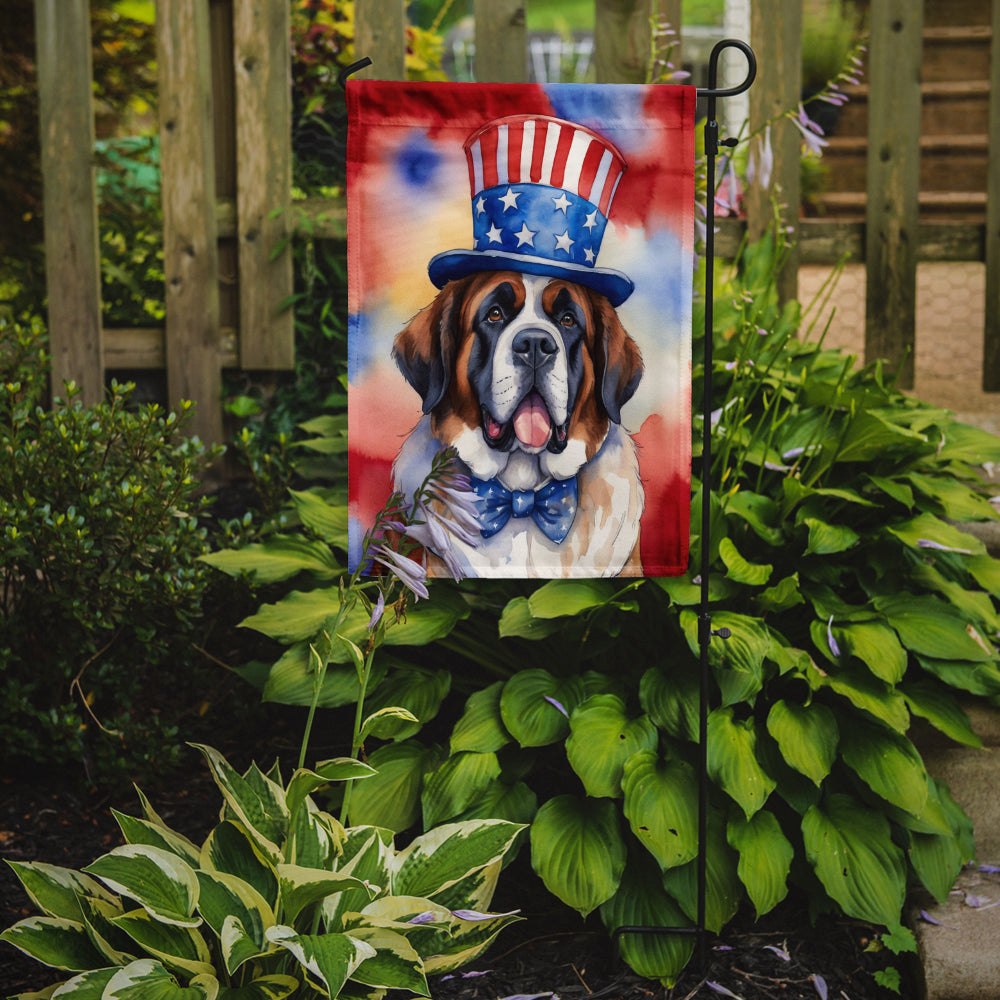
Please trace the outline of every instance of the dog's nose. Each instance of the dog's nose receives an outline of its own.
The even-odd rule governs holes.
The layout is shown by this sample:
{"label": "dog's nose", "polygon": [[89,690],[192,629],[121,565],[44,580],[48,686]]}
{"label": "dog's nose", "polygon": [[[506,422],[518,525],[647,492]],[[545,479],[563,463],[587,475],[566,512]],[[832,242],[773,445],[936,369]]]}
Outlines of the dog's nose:
{"label": "dog's nose", "polygon": [[553,361],[558,350],[558,346],[552,334],[544,330],[536,329],[529,329],[519,332],[514,339],[512,347],[515,357],[518,362],[536,370]]}

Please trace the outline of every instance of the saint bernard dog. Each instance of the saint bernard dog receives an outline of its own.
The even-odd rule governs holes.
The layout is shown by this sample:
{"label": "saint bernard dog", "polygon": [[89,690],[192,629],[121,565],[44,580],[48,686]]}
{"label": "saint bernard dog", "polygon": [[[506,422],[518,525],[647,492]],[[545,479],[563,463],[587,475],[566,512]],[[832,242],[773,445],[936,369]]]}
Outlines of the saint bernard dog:
{"label": "saint bernard dog", "polygon": [[474,271],[447,283],[395,338],[393,356],[404,377],[421,398],[423,416],[400,449],[393,466],[394,487],[411,498],[425,479],[435,454],[450,445],[478,494],[483,530],[475,547],[453,539],[453,553],[467,575],[556,577],[642,575],[639,553],[639,523],[644,503],[635,444],[621,422],[622,407],[634,394],[644,370],[640,353],[605,294],[564,277],[497,269]]}

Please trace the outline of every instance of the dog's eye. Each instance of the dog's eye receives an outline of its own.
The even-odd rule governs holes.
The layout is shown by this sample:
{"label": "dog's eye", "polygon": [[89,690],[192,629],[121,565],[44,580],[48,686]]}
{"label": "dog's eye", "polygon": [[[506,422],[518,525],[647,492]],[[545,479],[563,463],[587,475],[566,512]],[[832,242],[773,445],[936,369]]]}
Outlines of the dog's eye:
{"label": "dog's eye", "polygon": [[487,315],[487,319],[493,322],[498,322],[503,319],[503,310],[495,304],[489,311]]}
{"label": "dog's eye", "polygon": [[559,322],[562,326],[567,327],[574,326],[576,322],[574,314],[568,310],[559,316]]}

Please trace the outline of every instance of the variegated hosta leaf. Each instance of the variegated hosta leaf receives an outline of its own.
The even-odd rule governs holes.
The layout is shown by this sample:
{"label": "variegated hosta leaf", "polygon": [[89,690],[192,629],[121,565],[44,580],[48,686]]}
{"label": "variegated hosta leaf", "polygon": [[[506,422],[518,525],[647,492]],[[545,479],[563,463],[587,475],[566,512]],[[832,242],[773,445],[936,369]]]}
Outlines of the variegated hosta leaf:
{"label": "variegated hosta leaf", "polygon": [[318,935],[298,935],[290,926],[276,925],[266,932],[269,941],[289,951],[313,981],[318,982],[332,996],[337,996],[347,980],[364,961],[375,956],[375,949],[365,942],[342,933],[333,933]]}
{"label": "variegated hosta leaf", "polygon": [[696,856],[698,850],[697,781],[690,765],[676,760],[661,761],[653,750],[638,752],[626,761],[622,781],[624,796],[624,813],[636,837],[656,860],[662,870],[686,863]]}
{"label": "variegated hosta leaf", "polygon": [[202,921],[195,913],[199,891],[198,880],[192,867],[171,851],[142,844],[127,844],[113,849],[83,870],[97,876],[113,891],[136,901],[153,917],[164,923],[185,927],[196,927]]}
{"label": "variegated hosta leaf", "polygon": [[626,861],[626,847],[621,834],[616,804],[606,799],[581,799],[568,794],[551,798],[541,806],[532,825],[530,834],[532,866],[552,893],[585,916],[614,894],[619,885]]}
{"label": "variegated hosta leaf", "polygon": [[776,786],[776,782],[765,772],[758,762],[756,754],[756,735],[753,718],[738,722],[734,719],[732,706],[713,710],[708,719],[707,767],[710,778],[739,804],[748,818],[762,807],[767,798]]}
{"label": "variegated hosta leaf", "polygon": [[219,993],[219,982],[210,974],[196,976],[187,987],[180,986],[174,976],[158,962],[150,959],[141,959],[118,971],[109,981],[102,996],[102,1000],[216,1000]]}
{"label": "variegated hosta leaf", "polygon": [[243,825],[232,821],[224,821],[215,827],[202,846],[200,864],[201,870],[222,872],[234,876],[251,885],[273,907],[277,906],[278,890],[277,876],[273,866],[250,836]]}
{"label": "variegated hosta leaf", "polygon": [[795,850],[783,833],[775,816],[770,811],[762,810],[749,819],[738,816],[729,821],[727,832],[728,843],[740,853],[737,872],[759,917],[768,912],[788,894],[787,879]]}
{"label": "variegated hosta leaf", "polygon": [[503,928],[522,918],[515,912],[500,914],[478,914],[475,919],[466,919],[461,915],[469,911],[452,910],[454,920],[449,933],[442,932],[440,941],[424,959],[424,969],[427,974],[440,974],[458,969],[479,957],[490,945]]}
{"label": "variegated hosta leaf", "polygon": [[27,1000],[33,998],[51,997],[57,1000],[101,1000],[106,986],[118,971],[120,966],[91,970],[75,976],[58,986],[54,991],[51,987],[43,993],[21,994],[10,1000]]}
{"label": "variegated hosta leaf", "polygon": [[[221,940],[226,920],[237,920],[243,937],[249,938],[257,954],[266,949],[264,934],[266,928],[275,924],[275,915],[270,905],[250,884],[226,873],[198,871],[200,894],[198,908],[207,923]],[[241,944],[241,959],[236,964],[230,965],[231,948],[226,950],[227,970],[231,975],[247,956],[242,954],[245,950]],[[229,932],[232,939],[234,930]]]}
{"label": "variegated hosta leaf", "polygon": [[639,750],[654,750],[658,741],[658,731],[650,718],[645,715],[635,719],[628,719],[623,700],[613,695],[593,695],[577,707],[571,715],[570,724],[571,733],[566,742],[566,753],[570,765],[581,780],[588,795],[596,797],[619,798],[622,793],[621,788],[623,767],[627,759]]}
{"label": "variegated hosta leaf", "polygon": [[[724,925],[732,918],[744,896],[744,890],[737,873],[737,856],[727,843],[725,821],[721,814],[713,810],[709,813],[707,826],[706,867],[705,926],[714,933],[719,933]],[[663,873],[662,882],[665,889],[678,903],[686,915],[693,921],[697,919],[698,901],[698,861],[696,859],[682,866],[670,869]]]}
{"label": "variegated hosta leaf", "polygon": [[286,808],[293,816],[307,797],[320,788],[333,781],[351,780],[373,777],[377,772],[373,767],[353,758],[335,758],[317,764],[313,770],[303,768],[297,769],[289,782],[285,795]]}
{"label": "variegated hosta leaf", "polygon": [[89,896],[113,903],[117,900],[96,879],[75,870],[38,862],[8,861],[9,865],[36,907],[46,915],[79,921],[83,916],[79,900],[80,896]]}
{"label": "variegated hosta leaf", "polygon": [[283,789],[258,771],[251,770],[247,776],[242,776],[231,767],[222,755],[212,748],[204,745],[194,744],[203,754],[208,762],[215,781],[228,807],[249,832],[265,856],[273,863],[277,863],[281,855],[279,846],[286,835],[289,817]]}
{"label": "variegated hosta leaf", "polygon": [[282,909],[285,919],[293,921],[305,907],[317,902],[333,894],[349,889],[360,889],[369,893],[369,898],[375,894],[360,879],[335,871],[326,871],[285,864],[279,864],[277,868],[279,879]]}
{"label": "variegated hosta leaf", "polygon": [[369,926],[360,926],[350,932],[352,938],[366,942],[375,950],[375,955],[363,961],[351,975],[351,979],[368,986],[389,989],[403,989],[425,997],[430,995],[421,957],[403,935],[389,929]]}
{"label": "variegated hosta leaf", "polygon": [[462,879],[501,860],[512,845],[522,826],[501,820],[482,820],[445,824],[419,836],[394,858],[391,884],[393,893],[433,898]]}
{"label": "variegated hosta leaf", "polygon": [[334,868],[344,839],[344,829],[334,817],[317,809],[311,799],[307,799],[303,807],[299,808],[294,815],[289,838],[285,846],[286,859],[291,863],[313,868],[327,869]]}
{"label": "variegated hosta leaf", "polygon": [[500,700],[501,716],[505,728],[523,747],[548,745],[564,738],[569,730],[569,716],[584,696],[583,682],[579,677],[561,679],[542,669],[528,669],[517,673],[505,683]]}
{"label": "variegated hosta leaf", "polygon": [[186,837],[160,824],[147,820],[135,818],[111,809],[127,843],[133,844],[143,844],[156,847],[174,853],[192,867],[197,867],[200,849]]}
{"label": "variegated hosta leaf", "polygon": [[449,756],[437,769],[426,776],[421,797],[424,826],[429,828],[448,820],[452,820],[477,800],[500,775],[501,769],[495,753],[462,752]]}
{"label": "variegated hosta leaf", "polygon": [[291,976],[279,974],[272,974],[259,977],[244,985],[237,987],[223,987],[219,994],[217,1000],[283,1000],[293,995],[300,985],[300,980]]}
{"label": "variegated hosta leaf", "polygon": [[927,774],[920,755],[907,737],[855,718],[851,724],[850,738],[843,741],[841,753],[845,762],[875,793],[905,811],[918,816],[923,810],[928,796]]}
{"label": "variegated hosta leaf", "polygon": [[210,952],[202,935],[194,929],[160,922],[150,916],[145,910],[138,909],[113,918],[112,923],[123,931],[143,949],[169,967],[181,970],[190,975],[208,974],[213,972]]}
{"label": "variegated hosta leaf", "polygon": [[105,964],[122,966],[139,957],[139,950],[133,941],[116,926],[113,921],[124,912],[120,902],[110,903],[103,899],[87,896],[80,899],[85,924],[92,942],[105,958]]}
{"label": "variegated hosta leaf", "polygon": [[0,933],[0,940],[9,943],[38,961],[53,968],[76,972],[101,967],[107,963],[95,949],[82,923],[64,918],[41,916],[33,916],[20,921]]}
{"label": "variegated hosta leaf", "polygon": [[[435,894],[433,899],[451,910],[466,908],[484,911],[489,909],[497,886],[500,873],[507,859],[506,855],[492,863],[476,870]],[[524,831],[523,826],[514,841],[519,840]]]}
{"label": "variegated hosta leaf", "polygon": [[783,758],[792,767],[809,778],[818,786],[830,772],[835,758],[839,737],[839,731],[833,712],[826,706],[818,702],[802,705],[778,699],[772,706],[766,722],[768,731],[778,744]]}
{"label": "variegated hosta leaf", "polygon": [[[607,930],[612,933],[620,927],[667,927],[680,928],[693,926],[676,902],[664,891],[654,862],[638,856],[630,859],[617,892],[600,907],[600,915]],[[619,950],[622,957],[637,974],[672,986],[692,955],[695,937],[690,934],[670,934],[626,933],[619,937]]]}
{"label": "variegated hosta leaf", "polygon": [[437,765],[439,758],[437,753],[415,741],[406,741],[381,747],[369,756],[369,762],[378,772],[374,777],[358,784],[352,788],[350,804],[350,825],[379,826],[399,833],[413,825],[420,816],[420,796],[425,772]]}
{"label": "variegated hosta leaf", "polygon": [[865,806],[847,794],[832,794],[823,802],[810,808],[803,819],[802,827],[806,856],[826,890],[848,916],[883,925],[892,925],[899,922],[905,891],[905,866],[901,849],[893,843],[888,821],[881,813]]}
{"label": "variegated hosta leaf", "polygon": [[342,930],[342,916],[349,911],[358,912],[370,903],[371,891],[382,892],[388,890],[392,852],[391,832],[372,827],[353,827],[348,830],[337,868],[343,875],[350,875],[360,880],[367,888],[347,889],[324,899],[322,903],[324,925],[327,930]]}
{"label": "variegated hosta leaf", "polygon": [[455,725],[451,736],[450,749],[452,754],[462,751],[495,752],[510,742],[511,738],[503,724],[500,708],[500,696],[504,685],[502,681],[498,681],[473,694],[468,699],[462,716]]}

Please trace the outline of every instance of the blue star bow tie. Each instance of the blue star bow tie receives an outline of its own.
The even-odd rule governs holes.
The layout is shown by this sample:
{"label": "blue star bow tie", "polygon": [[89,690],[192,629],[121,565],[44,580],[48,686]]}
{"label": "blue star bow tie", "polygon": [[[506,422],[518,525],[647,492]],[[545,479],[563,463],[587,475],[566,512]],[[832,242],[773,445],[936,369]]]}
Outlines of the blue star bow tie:
{"label": "blue star bow tie", "polygon": [[482,536],[488,538],[500,531],[511,518],[531,517],[547,538],[558,544],[564,540],[569,531],[577,511],[578,495],[576,480],[555,480],[536,491],[509,490],[496,478],[486,481],[471,477],[471,486],[478,499],[477,514]]}

